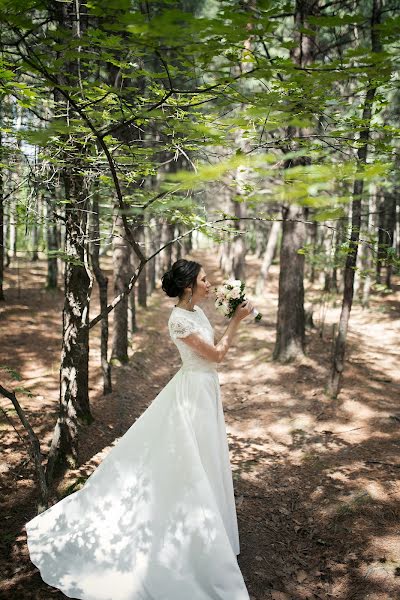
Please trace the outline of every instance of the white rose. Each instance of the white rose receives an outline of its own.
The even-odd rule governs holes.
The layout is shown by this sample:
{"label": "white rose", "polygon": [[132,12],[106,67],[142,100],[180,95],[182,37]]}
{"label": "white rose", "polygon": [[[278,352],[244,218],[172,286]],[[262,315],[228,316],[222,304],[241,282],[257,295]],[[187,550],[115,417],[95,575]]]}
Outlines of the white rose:
{"label": "white rose", "polygon": [[240,288],[235,287],[234,289],[230,291],[230,298],[234,299],[238,299],[240,296],[241,295]]}
{"label": "white rose", "polygon": [[232,278],[228,280],[224,283],[225,288],[226,287],[231,286],[233,286],[235,285],[235,280]]}

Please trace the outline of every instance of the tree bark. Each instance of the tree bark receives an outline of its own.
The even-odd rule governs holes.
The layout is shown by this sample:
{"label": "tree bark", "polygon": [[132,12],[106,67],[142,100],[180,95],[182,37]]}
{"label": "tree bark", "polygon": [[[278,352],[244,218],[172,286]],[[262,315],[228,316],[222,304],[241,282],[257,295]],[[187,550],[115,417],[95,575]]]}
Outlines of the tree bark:
{"label": "tree bark", "polygon": [[246,276],[246,260],[247,248],[245,234],[245,222],[241,219],[246,216],[246,207],[244,203],[234,202],[234,214],[239,219],[236,224],[236,228],[238,233],[234,235],[231,248],[232,274],[235,279],[245,280]]}
{"label": "tree bark", "polygon": [[46,221],[47,225],[46,229],[47,243],[47,250],[48,254],[47,259],[47,289],[56,289],[58,285],[58,264],[56,252],[58,249],[57,225],[49,199],[46,201]]}
{"label": "tree bark", "polygon": [[[155,233],[153,229],[152,223],[150,222],[149,226],[145,228],[145,247],[148,255],[154,253],[159,246],[155,239]],[[147,290],[147,294],[150,295],[152,294],[156,286],[156,260],[154,259],[147,264],[147,275],[148,273],[147,282],[148,287]]]}
{"label": "tree bark", "polygon": [[[172,264],[172,243],[160,253],[160,263],[162,274],[171,268]],[[173,239],[174,225],[166,222],[163,222],[161,226],[161,245],[164,246],[169,240]]]}
{"label": "tree bark", "polygon": [[[121,216],[117,216],[116,221],[113,244],[114,291],[115,297],[126,289],[130,279],[130,259],[131,249],[129,244],[126,239]],[[128,297],[124,297],[122,301],[115,307],[114,312],[112,346],[112,358],[126,364],[128,360]]]}
{"label": "tree bark", "polygon": [[[344,286],[342,306],[337,335],[335,342],[332,364],[331,374],[328,384],[328,393],[335,399],[340,391],[345,357],[348,326],[353,300],[354,279],[361,223],[361,211],[362,207],[361,198],[364,187],[364,180],[360,177],[355,179],[353,190],[352,215],[350,245],[346,260],[344,275]],[[359,147],[357,152],[358,162],[362,165],[366,164],[373,104],[376,92],[376,85],[372,81],[366,93],[362,115],[362,120],[365,126],[361,131],[359,137]],[[373,0],[371,23],[371,30],[372,52],[379,52],[381,48],[378,31],[374,27],[380,23],[381,9],[381,0]]]}
{"label": "tree bark", "polygon": [[377,250],[376,273],[376,283],[381,285],[381,273],[384,260],[385,228],[386,221],[385,216],[385,202],[382,190],[378,197],[379,199],[377,203],[378,207],[378,217],[377,240]]}
{"label": "tree bark", "polygon": [[78,425],[89,424],[92,420],[89,402],[88,381],[89,339],[89,308],[91,288],[91,281],[86,267],[85,242],[88,208],[88,196],[84,180],[80,174],[70,172],[64,176],[65,193],[68,204],[66,203],[65,252],[68,257],[65,265],[64,280],[65,296],[63,314],[63,330],[60,376],[60,408],[48,460],[48,475],[51,479],[54,467],[76,466],[78,454]]}
{"label": "tree bark", "polygon": [[279,294],[279,299],[276,342],[274,350],[273,359],[282,362],[287,362],[304,355],[305,339],[304,289],[304,255],[297,252],[304,246],[305,236],[305,223],[293,221],[302,218],[302,209],[292,205],[284,210],[284,218],[282,228],[282,237],[280,257]]}
{"label": "tree bark", "polygon": [[39,229],[38,224],[35,220],[32,224],[32,237],[31,235],[32,244],[31,261],[34,262],[38,261],[39,257],[38,251],[39,247]]}
{"label": "tree bark", "polygon": [[[372,267],[373,263],[372,250],[369,244],[365,244],[364,249],[362,268],[365,274],[362,290],[361,301],[363,309],[369,307],[370,292],[371,288],[373,271]],[[374,222],[373,215],[376,210],[376,192],[369,196],[368,205],[367,230],[367,238],[370,238],[374,228]]]}
{"label": "tree bark", "polygon": [[10,198],[9,205],[9,242],[10,256],[15,259],[17,255],[17,239],[18,235],[17,230],[16,202],[15,199]]}
{"label": "tree bark", "polygon": [[[5,246],[4,244],[5,240],[4,231],[4,188],[3,173],[3,169],[0,165],[0,302],[5,300],[3,284],[4,280],[5,252],[4,251]],[[0,164],[3,159],[3,155],[2,136],[0,130]]]}
{"label": "tree bark", "polygon": [[[147,263],[143,268],[138,279],[138,305],[146,309],[147,305]],[[139,243],[145,243],[145,231],[143,223],[143,217],[140,218],[141,222],[137,229],[137,235]]]}
{"label": "tree bark", "polygon": [[256,294],[261,295],[264,291],[265,285],[269,270],[273,260],[276,250],[281,229],[281,221],[274,221],[271,228],[268,238],[267,244],[263,258],[261,267],[256,286]]}
{"label": "tree bark", "polygon": [[[391,250],[394,245],[395,230],[396,216],[396,199],[395,194],[387,190],[384,192],[385,202],[386,230],[386,250]],[[392,264],[390,260],[386,260],[386,271],[385,284],[388,289],[392,289],[392,273],[393,269]]]}
{"label": "tree bark", "polygon": [[[99,196],[97,185],[93,195],[93,200],[90,237],[91,238],[90,249],[91,264],[98,285],[100,304],[100,312],[106,311],[108,300],[108,279],[104,274],[100,266],[99,256],[100,250]],[[112,392],[111,370],[111,366],[108,360],[108,349],[109,323],[108,314],[105,315],[101,322],[101,342],[100,346],[101,354],[101,366],[103,382],[103,394],[105,395]]]}

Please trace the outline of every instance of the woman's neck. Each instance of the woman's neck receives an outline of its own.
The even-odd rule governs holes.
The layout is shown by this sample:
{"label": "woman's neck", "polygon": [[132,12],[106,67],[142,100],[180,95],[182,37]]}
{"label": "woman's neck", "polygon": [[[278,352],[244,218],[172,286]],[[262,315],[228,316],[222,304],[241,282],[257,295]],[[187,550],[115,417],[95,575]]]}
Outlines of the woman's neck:
{"label": "woman's neck", "polygon": [[179,301],[177,305],[175,305],[175,306],[191,312],[195,312],[194,307],[194,303],[191,303],[191,308],[189,307],[187,303],[179,303]]}

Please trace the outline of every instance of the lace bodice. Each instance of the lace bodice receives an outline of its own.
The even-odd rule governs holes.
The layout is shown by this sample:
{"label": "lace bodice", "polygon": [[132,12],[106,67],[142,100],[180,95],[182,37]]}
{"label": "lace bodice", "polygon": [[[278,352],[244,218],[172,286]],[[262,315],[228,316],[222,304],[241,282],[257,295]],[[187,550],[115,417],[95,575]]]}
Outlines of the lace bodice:
{"label": "lace bodice", "polygon": [[199,306],[195,305],[193,312],[178,307],[174,307],[169,318],[168,325],[171,338],[178,348],[182,361],[182,366],[186,367],[204,369],[215,369],[217,364],[209,361],[200,356],[185,343],[181,339],[195,332],[209,343],[214,345],[214,331],[207,317],[204,312]]}

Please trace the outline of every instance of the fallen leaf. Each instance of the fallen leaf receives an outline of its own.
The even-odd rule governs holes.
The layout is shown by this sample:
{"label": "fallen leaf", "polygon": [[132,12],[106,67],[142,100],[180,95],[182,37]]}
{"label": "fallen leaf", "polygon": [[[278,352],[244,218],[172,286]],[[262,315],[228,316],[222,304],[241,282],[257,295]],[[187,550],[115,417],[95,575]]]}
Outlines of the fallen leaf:
{"label": "fallen leaf", "polygon": [[303,570],[299,570],[296,574],[296,578],[298,583],[302,583],[307,577],[307,573]]}

